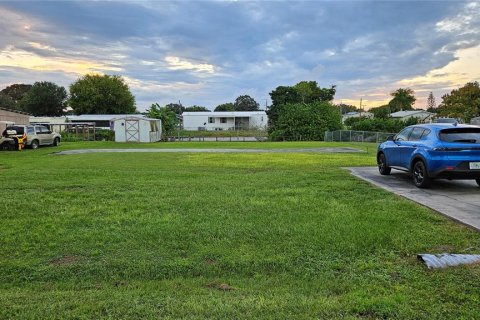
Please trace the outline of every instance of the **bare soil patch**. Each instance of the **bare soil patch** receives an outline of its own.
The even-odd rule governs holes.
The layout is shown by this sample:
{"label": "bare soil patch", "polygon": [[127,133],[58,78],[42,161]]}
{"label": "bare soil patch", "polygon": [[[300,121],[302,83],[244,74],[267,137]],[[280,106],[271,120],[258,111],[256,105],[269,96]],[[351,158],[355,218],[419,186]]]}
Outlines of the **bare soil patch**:
{"label": "bare soil patch", "polygon": [[82,260],[82,258],[81,256],[73,255],[66,255],[68,256],[64,256],[57,258],[54,259],[49,262],[50,265],[59,266],[68,266],[76,263]]}
{"label": "bare soil patch", "polygon": [[227,284],[223,283],[220,284],[216,283],[209,283],[211,284],[206,284],[204,287],[211,289],[216,289],[222,291],[231,291],[235,290],[234,288]]}

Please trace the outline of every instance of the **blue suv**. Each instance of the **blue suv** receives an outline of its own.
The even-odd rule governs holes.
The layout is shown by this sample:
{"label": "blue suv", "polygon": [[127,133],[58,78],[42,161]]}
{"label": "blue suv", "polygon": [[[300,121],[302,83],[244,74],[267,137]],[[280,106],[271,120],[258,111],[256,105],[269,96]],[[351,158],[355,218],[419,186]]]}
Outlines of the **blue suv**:
{"label": "blue suv", "polygon": [[392,168],[409,172],[412,174],[414,184],[421,189],[429,187],[433,179],[475,179],[480,187],[480,127],[468,125],[455,124],[438,124],[422,124],[406,127],[401,132],[379,145],[377,153],[377,162],[380,174],[389,175]]}

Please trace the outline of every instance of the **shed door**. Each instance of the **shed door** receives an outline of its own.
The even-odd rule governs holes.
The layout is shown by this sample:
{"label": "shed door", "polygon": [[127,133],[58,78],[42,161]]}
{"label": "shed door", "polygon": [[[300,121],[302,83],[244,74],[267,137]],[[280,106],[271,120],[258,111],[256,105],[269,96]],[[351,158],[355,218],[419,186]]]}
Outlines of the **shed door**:
{"label": "shed door", "polygon": [[126,141],[129,142],[139,142],[140,140],[140,134],[139,121],[137,120],[126,120],[125,124],[125,128],[126,132],[125,133]]}

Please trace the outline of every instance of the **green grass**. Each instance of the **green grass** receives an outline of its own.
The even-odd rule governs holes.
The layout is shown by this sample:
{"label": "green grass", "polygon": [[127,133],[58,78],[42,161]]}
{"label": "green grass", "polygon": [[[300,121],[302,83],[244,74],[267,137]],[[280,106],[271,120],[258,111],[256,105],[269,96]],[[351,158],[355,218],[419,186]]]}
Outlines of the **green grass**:
{"label": "green grass", "polygon": [[234,148],[287,148],[339,146],[357,146],[368,152],[355,154],[311,153],[289,154],[256,154],[114,153],[59,156],[51,155],[53,151],[82,148],[139,147],[135,144],[87,143],[65,143],[61,147],[0,153],[0,172],[2,195],[0,206],[0,319],[45,319],[86,318],[136,319],[151,318],[178,319],[232,318],[291,319],[330,318],[339,319],[386,318],[404,319],[477,318],[480,304],[480,264],[430,271],[416,260],[416,253],[465,252],[480,252],[480,238],[478,233],[444,218],[430,210],[356,179],[340,167],[374,165],[375,144],[306,143],[171,143],[139,145],[143,147]]}
{"label": "green grass", "polygon": [[245,149],[278,149],[301,148],[316,148],[339,147],[350,147],[374,154],[378,145],[374,143],[366,143],[350,142],[352,143],[338,142],[304,141],[300,142],[202,142],[196,141],[186,142],[167,142],[145,143],[119,143],[111,141],[83,141],[81,142],[68,142],[62,143],[61,149],[45,149],[44,152],[49,153],[55,152],[61,150],[84,149],[111,149],[134,148],[166,148],[170,149],[187,148],[203,149],[210,148],[226,148],[231,149],[236,148]]}

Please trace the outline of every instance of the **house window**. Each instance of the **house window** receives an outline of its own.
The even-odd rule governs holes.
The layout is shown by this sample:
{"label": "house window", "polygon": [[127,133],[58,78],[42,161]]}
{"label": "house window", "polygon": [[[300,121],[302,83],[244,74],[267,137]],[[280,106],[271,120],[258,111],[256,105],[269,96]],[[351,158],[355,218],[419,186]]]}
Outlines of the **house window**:
{"label": "house window", "polygon": [[220,118],[220,123],[227,123],[227,118]]}
{"label": "house window", "polygon": [[215,123],[215,118],[213,117],[208,117],[208,123]]}

